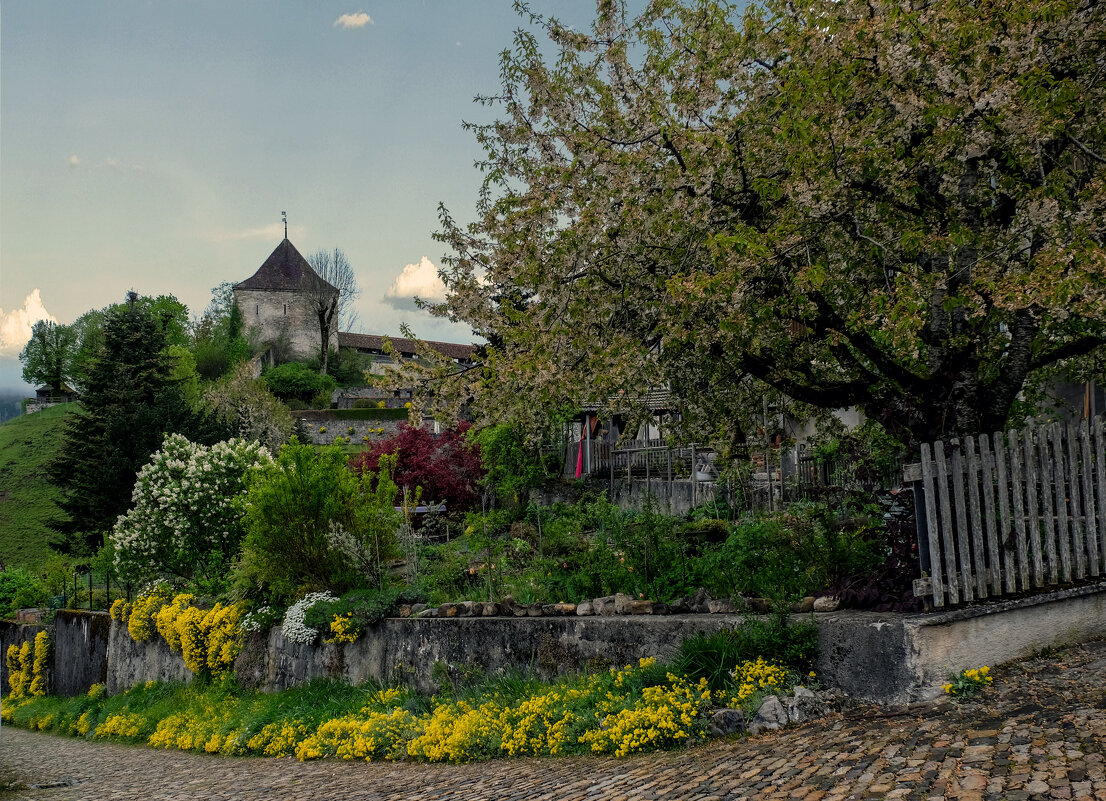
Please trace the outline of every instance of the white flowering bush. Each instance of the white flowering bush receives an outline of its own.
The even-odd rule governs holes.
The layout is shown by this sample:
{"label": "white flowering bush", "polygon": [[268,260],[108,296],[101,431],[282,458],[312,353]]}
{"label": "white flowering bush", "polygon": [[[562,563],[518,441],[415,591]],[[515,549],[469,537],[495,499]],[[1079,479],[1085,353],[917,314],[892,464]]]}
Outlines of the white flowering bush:
{"label": "white flowering bush", "polygon": [[132,495],[132,509],[118,519],[110,536],[116,570],[128,581],[141,581],[156,575],[169,574],[188,578],[225,567],[238,551],[242,536],[242,499],[245,495],[247,473],[272,461],[268,450],[257,443],[234,439],[208,447],[194,443],[179,434],[166,436],[161,448],[139,472]]}
{"label": "white flowering bush", "polygon": [[250,633],[265,632],[283,618],[278,611],[267,605],[259,608],[243,616],[238,625],[243,632]]}
{"label": "white flowering bush", "polygon": [[282,632],[285,638],[293,642],[308,645],[314,643],[319,631],[306,625],[305,620],[307,613],[314,604],[323,601],[334,601],[338,600],[331,593],[325,591],[306,594],[286,610],[282,626]]}

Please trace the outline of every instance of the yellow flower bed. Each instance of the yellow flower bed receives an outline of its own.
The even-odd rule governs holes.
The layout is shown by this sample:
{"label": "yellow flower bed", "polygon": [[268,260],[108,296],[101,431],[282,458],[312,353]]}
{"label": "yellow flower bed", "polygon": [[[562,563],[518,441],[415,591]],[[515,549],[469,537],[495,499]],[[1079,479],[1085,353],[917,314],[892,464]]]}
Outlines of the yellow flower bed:
{"label": "yellow flower bed", "polygon": [[352,618],[351,612],[344,615],[336,614],[330,625],[331,636],[324,641],[330,643],[350,643],[355,642],[362,633]]}
{"label": "yellow flower bed", "polygon": [[737,691],[731,700],[731,706],[738,706],[759,693],[779,693],[787,691],[792,683],[791,676],[787,669],[758,657],[757,660],[743,662],[735,668],[734,675]]}
{"label": "yellow flower bed", "polygon": [[239,625],[243,614],[240,606],[217,603],[214,608],[207,610],[193,606],[195,595],[184,593],[171,598],[165,590],[159,588],[150,594],[140,596],[130,605],[116,601],[111,608],[112,617],[126,624],[132,637],[139,641],[149,639],[156,631],[173,650],[181,653],[187,666],[195,674],[222,675],[233,671],[234,662],[241,650],[242,631]]}
{"label": "yellow flower bed", "polygon": [[9,645],[6,654],[6,666],[8,671],[9,699],[44,696],[46,694],[50,644],[48,632],[40,631],[35,635],[34,642],[24,641],[21,646]]}

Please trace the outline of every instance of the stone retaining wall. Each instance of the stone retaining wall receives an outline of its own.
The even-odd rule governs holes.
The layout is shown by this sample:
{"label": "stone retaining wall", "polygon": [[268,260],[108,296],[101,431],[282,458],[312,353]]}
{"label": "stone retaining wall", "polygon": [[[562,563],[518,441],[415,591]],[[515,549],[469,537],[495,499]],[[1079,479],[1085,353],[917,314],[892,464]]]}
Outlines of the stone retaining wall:
{"label": "stone retaining wall", "polygon": [[[742,625],[743,616],[726,614],[690,614],[659,616],[390,618],[353,644],[307,646],[286,641],[279,629],[248,636],[235,669],[242,684],[274,692],[322,676],[358,683],[370,679],[385,682],[404,682],[426,693],[436,690],[443,679],[515,670],[532,671],[542,676],[634,663],[640,657],[668,658],[682,638]],[[842,611],[811,615],[819,627],[818,679],[824,686],[838,688],[859,699],[894,704],[935,697],[948,676],[967,668],[1001,664],[1036,652],[1106,636],[1106,582],[1032,597],[982,605],[933,615]],[[192,677],[180,656],[158,637],[135,643],[123,625],[111,620],[104,669],[109,692],[115,693],[139,683],[156,680],[187,681]],[[54,691],[80,692],[91,683],[100,664],[97,647],[107,623],[107,615],[65,612],[54,623]],[[32,639],[43,626],[0,624],[2,647]],[[6,670],[0,665],[0,677],[7,688]]]}
{"label": "stone retaining wall", "polygon": [[62,610],[56,613],[51,634],[54,667],[51,693],[64,696],[73,696],[86,693],[93,684],[107,682],[107,655],[109,642],[110,620],[106,614],[74,610]]}

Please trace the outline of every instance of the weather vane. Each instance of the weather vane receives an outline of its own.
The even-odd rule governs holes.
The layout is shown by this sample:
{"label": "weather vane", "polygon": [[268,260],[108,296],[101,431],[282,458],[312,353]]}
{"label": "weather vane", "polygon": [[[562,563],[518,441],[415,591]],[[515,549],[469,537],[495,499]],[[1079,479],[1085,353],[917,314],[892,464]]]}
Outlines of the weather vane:
{"label": "weather vane", "polygon": [[287,239],[287,219],[286,212],[282,210],[282,220],[284,224],[284,238]]}

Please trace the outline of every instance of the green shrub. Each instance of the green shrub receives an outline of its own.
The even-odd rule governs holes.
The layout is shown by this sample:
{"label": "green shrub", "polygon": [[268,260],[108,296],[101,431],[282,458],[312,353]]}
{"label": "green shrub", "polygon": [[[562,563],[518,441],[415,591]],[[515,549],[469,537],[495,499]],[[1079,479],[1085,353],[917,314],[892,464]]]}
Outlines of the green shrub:
{"label": "green shrub", "polygon": [[740,628],[720,631],[710,635],[697,635],[680,642],[672,667],[675,671],[695,680],[706,678],[713,690],[723,689],[729,682],[735,667],[742,662],[754,661],[759,657],[781,664],[803,676],[812,669],[817,655],[817,625],[811,622],[794,623],[783,614],[775,614],[766,619],[748,618]]}
{"label": "green shrub", "polygon": [[302,364],[295,362],[291,362],[269,369],[261,377],[273,394],[284,400],[296,399],[305,403],[311,402],[321,393],[326,393],[326,402],[329,406],[329,393],[338,386],[332,377],[321,375]]}
{"label": "green shrub", "polygon": [[11,618],[17,609],[46,606],[47,590],[44,582],[22,569],[15,569],[0,572],[0,618]]}

